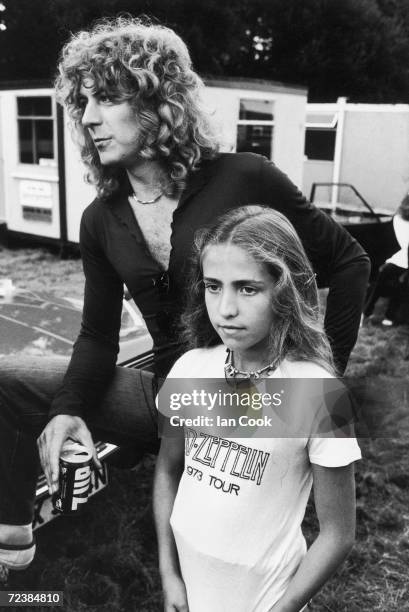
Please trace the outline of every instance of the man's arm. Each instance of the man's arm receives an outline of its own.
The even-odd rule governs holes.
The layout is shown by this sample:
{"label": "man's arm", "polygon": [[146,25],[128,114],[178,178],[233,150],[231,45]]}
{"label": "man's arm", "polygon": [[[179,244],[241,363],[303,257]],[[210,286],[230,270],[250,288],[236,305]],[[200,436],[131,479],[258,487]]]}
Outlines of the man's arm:
{"label": "man's arm", "polygon": [[58,461],[62,446],[68,437],[85,445],[93,454],[95,463],[99,465],[90,432],[84,420],[85,416],[97,408],[104,391],[112,377],[119,347],[119,334],[122,306],[123,284],[98,245],[93,220],[95,213],[95,205],[91,205],[84,213],[81,221],[80,236],[80,245],[85,277],[85,293],[81,329],[62,385],[52,403],[49,422],[38,439],[39,454],[50,492],[55,492],[58,487]]}
{"label": "man's arm", "polygon": [[344,372],[351,351],[356,341],[370,270],[369,258],[356,240],[352,238],[348,232],[325,213],[309,203],[288,177],[267,160],[262,160],[260,174],[261,202],[271,206],[285,215],[291,221],[300,237],[304,247],[317,275],[317,282],[320,287],[329,287],[325,320],[325,328],[333,350],[336,364],[340,373]]}
{"label": "man's arm", "polygon": [[93,204],[84,213],[81,221],[80,234],[80,247],[85,278],[84,300],[80,333],[74,345],[72,356],[61,388],[54,398],[50,414],[50,418],[60,414],[83,416],[91,410],[97,408],[99,401],[113,374],[119,348],[119,335],[123,295],[123,283],[100,247],[94,221],[96,210]]}
{"label": "man's arm", "polygon": [[357,338],[371,268],[369,259],[357,258],[357,260],[346,264],[344,268],[340,267],[334,271],[330,278],[324,325],[333,350],[334,358],[338,373],[342,375],[346,369],[349,357]]}

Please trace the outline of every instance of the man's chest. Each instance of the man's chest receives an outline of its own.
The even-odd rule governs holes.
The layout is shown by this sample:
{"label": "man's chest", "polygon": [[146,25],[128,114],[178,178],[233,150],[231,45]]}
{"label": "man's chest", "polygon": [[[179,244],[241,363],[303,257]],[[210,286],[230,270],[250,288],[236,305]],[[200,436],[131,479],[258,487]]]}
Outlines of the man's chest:
{"label": "man's chest", "polygon": [[171,247],[171,237],[173,213],[177,205],[177,200],[166,199],[155,205],[138,205],[130,201],[135,217],[149,251],[152,256],[161,266],[164,270],[168,269]]}

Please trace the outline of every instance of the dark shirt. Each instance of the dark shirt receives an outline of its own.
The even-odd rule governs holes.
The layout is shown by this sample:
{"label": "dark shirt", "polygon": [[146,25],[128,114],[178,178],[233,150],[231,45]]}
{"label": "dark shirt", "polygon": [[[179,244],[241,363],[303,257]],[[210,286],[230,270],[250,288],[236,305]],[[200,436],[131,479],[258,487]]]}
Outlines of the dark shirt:
{"label": "dark shirt", "polygon": [[245,153],[241,154],[222,154],[213,160],[202,162],[199,170],[192,173],[173,217],[169,271],[164,271],[151,255],[129,204],[130,185],[126,179],[119,193],[105,201],[97,199],[83,212],[80,231],[80,245],[86,279],[82,325],[62,387],[53,402],[51,416],[58,414],[84,415],[86,411],[96,406],[113,373],[119,346],[118,342],[124,283],[141,311],[153,339],[158,372],[164,376],[180,353],[176,332],[176,321],[181,310],[186,289],[185,284],[194,235],[198,229],[213,224],[217,216],[229,209],[248,204],[263,204],[282,212],[293,224],[301,239],[315,271],[319,286],[329,286],[325,324],[339,370],[343,371],[356,339],[369,270],[369,260],[358,243],[340,226],[325,214],[309,203],[291,181],[270,162],[261,156]]}

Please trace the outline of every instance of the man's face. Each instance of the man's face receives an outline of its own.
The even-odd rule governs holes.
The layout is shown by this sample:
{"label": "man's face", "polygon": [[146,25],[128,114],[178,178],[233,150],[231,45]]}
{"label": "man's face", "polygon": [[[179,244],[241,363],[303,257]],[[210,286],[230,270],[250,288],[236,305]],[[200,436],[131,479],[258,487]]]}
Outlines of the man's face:
{"label": "man's face", "polygon": [[101,165],[118,165],[130,170],[138,163],[140,150],[143,145],[140,126],[135,111],[127,101],[119,102],[112,102],[103,91],[96,91],[93,79],[84,79],[80,91],[80,97],[83,108],[82,124],[88,130],[100,157]]}

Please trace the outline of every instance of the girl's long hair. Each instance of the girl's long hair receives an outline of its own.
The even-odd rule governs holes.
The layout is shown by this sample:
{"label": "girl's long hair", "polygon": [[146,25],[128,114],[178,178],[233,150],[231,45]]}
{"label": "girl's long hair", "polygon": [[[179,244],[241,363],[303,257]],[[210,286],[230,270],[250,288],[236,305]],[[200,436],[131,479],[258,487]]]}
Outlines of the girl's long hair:
{"label": "girl's long hair", "polygon": [[182,317],[182,339],[188,348],[196,348],[213,346],[221,342],[209,319],[205,304],[202,263],[205,250],[213,245],[234,245],[246,251],[256,262],[265,265],[275,285],[274,297],[271,306],[274,313],[274,319],[269,338],[271,360],[279,363],[285,358],[292,360],[306,360],[316,362],[334,374],[335,368],[331,348],[320,321],[318,291],[313,271],[301,242],[293,226],[284,215],[267,207],[251,205],[234,209],[223,215],[212,228],[200,231],[196,237],[190,279],[187,285],[189,292],[187,299],[187,306]]}
{"label": "girl's long hair", "polygon": [[82,159],[88,169],[87,180],[95,185],[99,196],[105,198],[112,196],[119,188],[124,168],[101,165],[98,153],[88,132],[81,123],[83,111],[80,89],[85,78],[91,80],[96,92],[104,92],[114,103],[128,101],[134,109],[141,133],[143,145],[139,153],[140,159],[160,161],[167,175],[166,193],[170,196],[178,195],[184,189],[189,172],[196,168],[201,159],[214,157],[218,150],[218,145],[207,113],[201,102],[202,81],[194,71],[187,47],[175,31],[160,25],[152,24],[145,18],[121,17],[101,20],[89,31],[82,31],[72,36],[70,40],[62,49],[55,86],[58,100],[66,107],[73,129],[74,137],[80,148]]}

